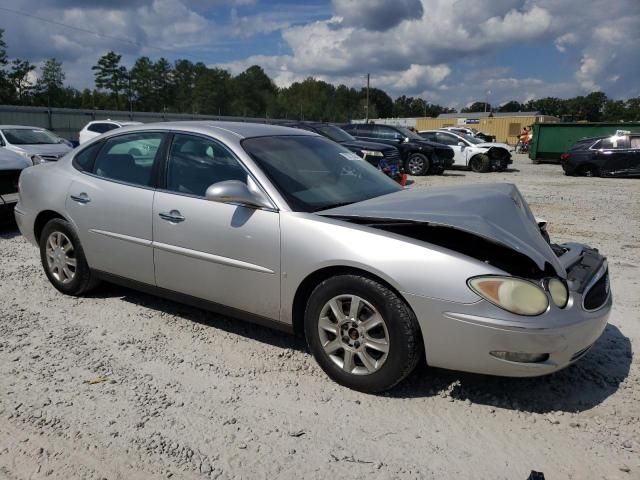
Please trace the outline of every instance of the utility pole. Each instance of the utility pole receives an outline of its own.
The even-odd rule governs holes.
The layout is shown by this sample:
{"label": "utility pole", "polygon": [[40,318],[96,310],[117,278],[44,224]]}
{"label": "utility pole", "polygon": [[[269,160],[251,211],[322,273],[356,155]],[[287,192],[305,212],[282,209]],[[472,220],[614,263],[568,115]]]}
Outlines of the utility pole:
{"label": "utility pole", "polygon": [[367,73],[367,78],[366,97],[366,114],[365,123],[368,123],[369,119],[369,99],[370,79],[370,75],[371,74]]}

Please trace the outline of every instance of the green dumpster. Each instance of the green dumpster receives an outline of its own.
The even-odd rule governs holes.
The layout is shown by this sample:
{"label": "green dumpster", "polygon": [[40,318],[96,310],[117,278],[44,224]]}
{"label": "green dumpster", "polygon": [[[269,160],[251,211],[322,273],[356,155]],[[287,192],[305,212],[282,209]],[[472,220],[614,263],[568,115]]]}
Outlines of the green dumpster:
{"label": "green dumpster", "polygon": [[640,123],[537,123],[533,125],[533,138],[529,148],[529,157],[533,163],[537,163],[541,161],[559,162],[560,155],[565,152],[579,139],[610,135],[614,134],[618,130],[623,130],[635,132],[640,132]]}

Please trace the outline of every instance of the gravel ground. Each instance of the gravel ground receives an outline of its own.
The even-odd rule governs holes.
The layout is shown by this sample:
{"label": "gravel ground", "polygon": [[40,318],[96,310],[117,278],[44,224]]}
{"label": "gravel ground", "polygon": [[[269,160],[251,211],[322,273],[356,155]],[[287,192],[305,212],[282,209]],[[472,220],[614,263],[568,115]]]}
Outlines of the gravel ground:
{"label": "gravel ground", "polygon": [[563,176],[558,165],[534,165],[519,155],[511,172],[486,174],[453,171],[441,177],[414,178],[417,186],[503,181],[516,183],[538,216],[548,220],[550,234],[555,241],[577,240],[597,246],[609,256],[615,302],[609,326],[588,356],[556,375],[534,379],[506,379],[431,369],[423,366],[392,392],[378,396],[361,394],[335,385],[319,369],[299,339],[115,286],[104,285],[88,298],[76,299],[61,295],[49,285],[40,267],[38,253],[11,225],[0,232],[0,479],[52,478],[56,479],[231,478],[447,478],[526,479],[531,470],[543,471],[547,479],[640,479],[640,367],[632,352],[640,346],[640,184],[638,180],[572,178]]}

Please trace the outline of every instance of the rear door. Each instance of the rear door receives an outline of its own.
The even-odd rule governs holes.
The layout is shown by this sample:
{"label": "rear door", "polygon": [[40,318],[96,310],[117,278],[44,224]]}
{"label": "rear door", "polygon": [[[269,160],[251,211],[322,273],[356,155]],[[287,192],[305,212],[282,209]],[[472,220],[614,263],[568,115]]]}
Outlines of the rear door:
{"label": "rear door", "polygon": [[604,171],[614,175],[627,174],[632,166],[634,156],[630,148],[629,136],[613,136],[607,139],[603,139],[601,145],[601,151],[604,158]]}
{"label": "rear door", "polygon": [[165,135],[161,132],[144,132],[115,136],[79,152],[74,160],[74,166],[83,172],[71,184],[66,202],[66,210],[76,228],[89,264],[91,268],[129,279],[153,285],[155,281],[152,246],[152,214],[156,157],[160,157]]}

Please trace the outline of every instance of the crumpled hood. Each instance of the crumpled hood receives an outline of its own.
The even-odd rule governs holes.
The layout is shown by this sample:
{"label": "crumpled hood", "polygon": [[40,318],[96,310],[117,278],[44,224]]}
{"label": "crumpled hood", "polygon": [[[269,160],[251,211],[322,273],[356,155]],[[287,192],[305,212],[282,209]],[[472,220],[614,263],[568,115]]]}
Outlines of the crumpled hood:
{"label": "crumpled hood", "polygon": [[507,247],[527,256],[543,271],[549,263],[560,277],[566,278],[566,272],[549,245],[542,236],[535,218],[528,205],[515,185],[504,183],[499,184],[476,184],[451,187],[423,188],[412,188],[357,203],[322,211],[317,213],[324,216],[409,221],[449,227],[474,234]]}
{"label": "crumpled hood", "polygon": [[473,146],[484,148],[488,148],[495,147],[503,148],[508,151],[510,152],[513,148],[507,144],[502,143],[490,142],[479,143]]}
{"label": "crumpled hood", "polygon": [[26,158],[12,151],[5,148],[0,148],[0,171],[5,170],[21,170],[30,166],[32,166],[32,162]]}

